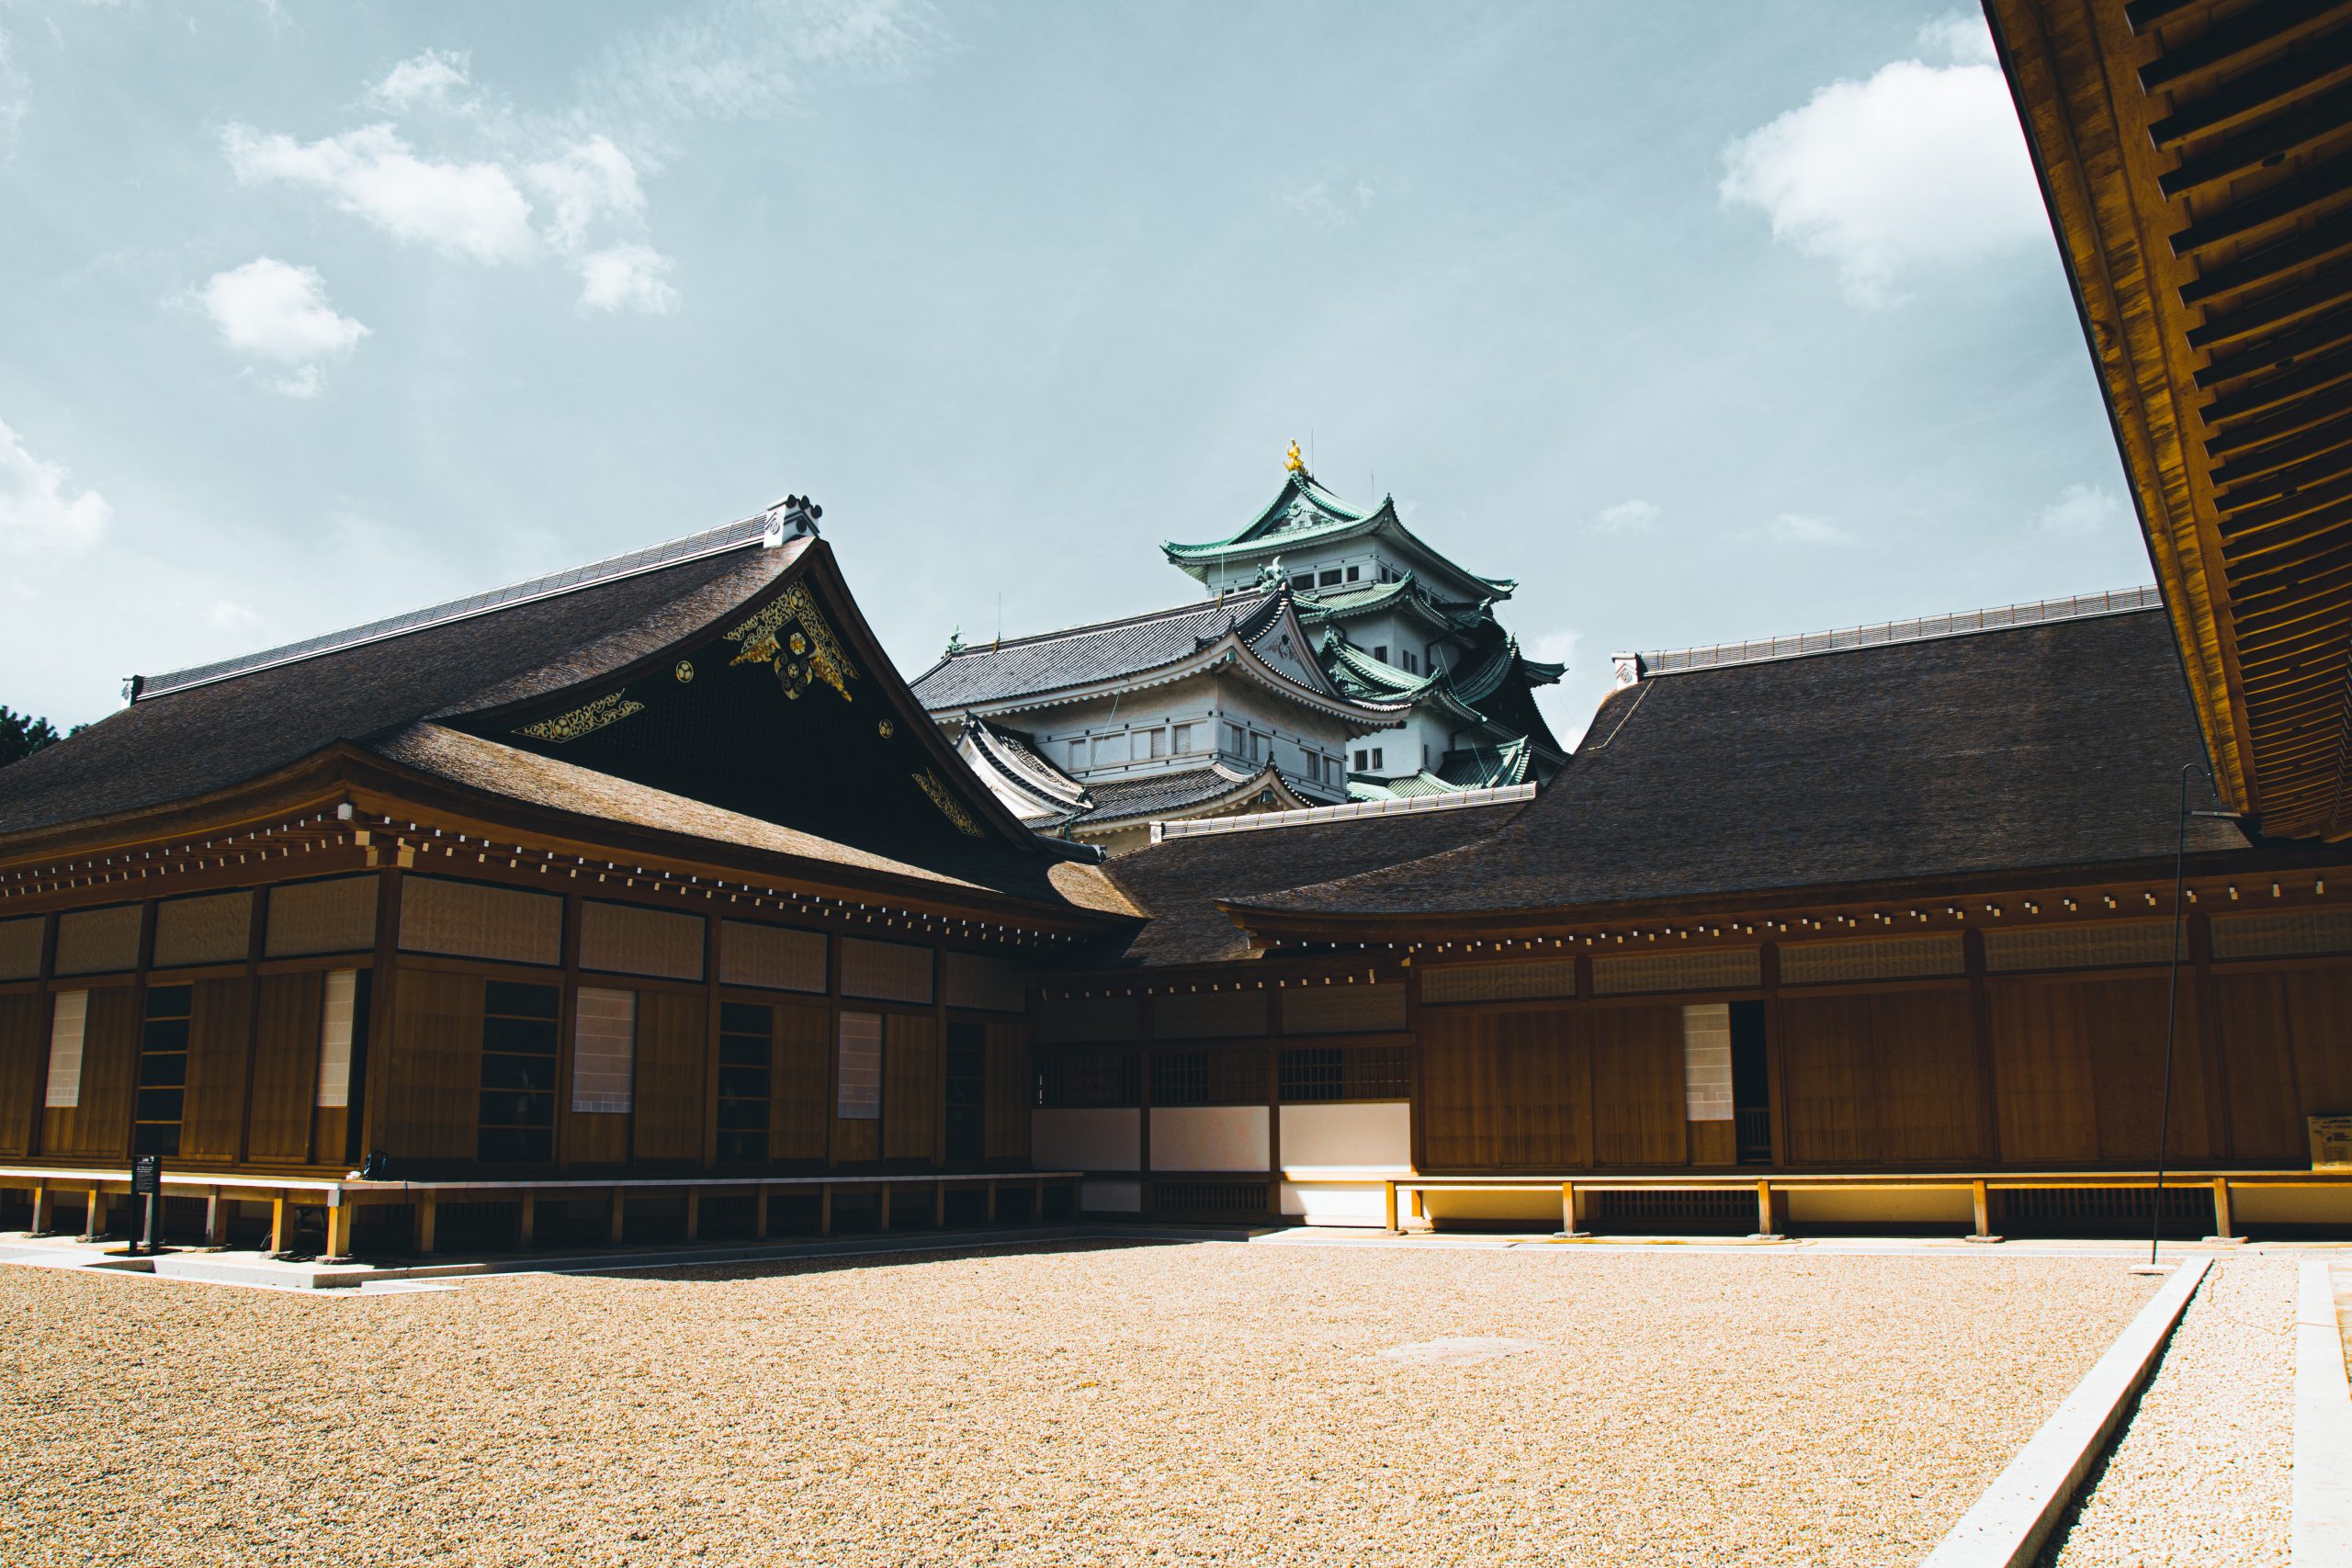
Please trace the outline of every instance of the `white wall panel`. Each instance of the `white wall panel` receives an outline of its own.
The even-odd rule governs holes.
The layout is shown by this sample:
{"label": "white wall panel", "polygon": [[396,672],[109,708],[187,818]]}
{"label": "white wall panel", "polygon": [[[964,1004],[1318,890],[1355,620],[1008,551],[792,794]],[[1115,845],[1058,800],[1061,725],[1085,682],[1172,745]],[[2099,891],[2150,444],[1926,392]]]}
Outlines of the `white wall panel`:
{"label": "white wall panel", "polygon": [[1266,1170],[1270,1156],[1268,1109],[1262,1106],[1155,1108],[1151,1112],[1153,1172]]}
{"label": "white wall panel", "polygon": [[1038,1109],[1031,1113],[1031,1165],[1039,1170],[1135,1170],[1141,1166],[1141,1111],[1132,1108],[1105,1109]]}
{"label": "white wall panel", "polygon": [[1382,1228],[1385,1222],[1385,1187],[1382,1183],[1317,1184],[1303,1186],[1285,1182],[1282,1188],[1282,1213],[1302,1219],[1306,1224]]}
{"label": "white wall panel", "polygon": [[1400,1101],[1329,1104],[1286,1104],[1281,1108],[1281,1156],[1285,1168],[1330,1166],[1408,1168],[1410,1160],[1410,1103]]}

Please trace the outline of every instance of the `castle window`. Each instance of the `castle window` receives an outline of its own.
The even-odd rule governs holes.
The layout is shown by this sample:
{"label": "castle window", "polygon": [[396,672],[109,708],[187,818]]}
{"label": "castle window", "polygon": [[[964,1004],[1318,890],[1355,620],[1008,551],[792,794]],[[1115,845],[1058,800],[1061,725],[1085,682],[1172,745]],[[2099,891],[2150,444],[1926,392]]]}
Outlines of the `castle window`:
{"label": "castle window", "polygon": [[1325,569],[1319,574],[1319,585],[1329,586],[1337,585],[1341,580],[1341,571],[1338,569]]}
{"label": "castle window", "polygon": [[1387,645],[1376,645],[1374,650],[1374,659],[1380,662],[1386,662],[1387,657]]}
{"label": "castle window", "polygon": [[1359,581],[1360,568],[1353,566],[1350,566],[1345,569],[1345,581],[1353,582]]}
{"label": "castle window", "polygon": [[1172,736],[1172,750],[1177,754],[1188,754],[1193,751],[1194,745],[1193,732],[1196,727],[1190,724],[1173,726]]}

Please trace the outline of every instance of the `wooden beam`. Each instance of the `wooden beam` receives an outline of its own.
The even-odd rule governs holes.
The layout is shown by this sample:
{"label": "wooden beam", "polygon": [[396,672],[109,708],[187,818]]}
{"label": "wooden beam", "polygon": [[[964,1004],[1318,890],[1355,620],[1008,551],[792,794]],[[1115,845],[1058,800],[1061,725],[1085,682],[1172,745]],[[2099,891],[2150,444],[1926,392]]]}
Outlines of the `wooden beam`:
{"label": "wooden beam", "polygon": [[534,1246],[537,1199],[535,1194],[526,1193],[519,1200],[517,1227],[518,1247],[528,1250]]}
{"label": "wooden beam", "polygon": [[688,1189],[684,1195],[684,1240],[694,1241],[699,1238],[701,1192],[699,1189]]}
{"label": "wooden beam", "polygon": [[45,1183],[36,1183],[32,1189],[32,1213],[28,1235],[41,1236],[51,1234],[51,1223],[53,1219],[53,1202],[49,1186]]}
{"label": "wooden beam", "polygon": [[290,1250],[293,1238],[292,1230],[293,1208],[290,1199],[282,1191],[271,1198],[271,1221],[269,1250],[276,1255]]}
{"label": "wooden beam", "polygon": [[413,1207],[413,1249],[420,1256],[431,1256],[436,1249],[437,1211],[438,1200],[428,1194],[418,1197]]}
{"label": "wooden beam", "polygon": [[611,1191],[608,1225],[608,1242],[616,1246],[625,1241],[626,1221],[625,1207],[626,1190],[616,1186]]}
{"label": "wooden beam", "polygon": [[325,1249],[321,1261],[332,1263],[351,1261],[353,1256],[352,1242],[356,1210],[349,1205],[334,1204],[325,1210],[327,1224]]}
{"label": "wooden beam", "polygon": [[2216,1178],[2211,1183],[2215,1219],[2213,1235],[2215,1239],[2225,1240],[2235,1239],[2229,1181],[2224,1178]]}

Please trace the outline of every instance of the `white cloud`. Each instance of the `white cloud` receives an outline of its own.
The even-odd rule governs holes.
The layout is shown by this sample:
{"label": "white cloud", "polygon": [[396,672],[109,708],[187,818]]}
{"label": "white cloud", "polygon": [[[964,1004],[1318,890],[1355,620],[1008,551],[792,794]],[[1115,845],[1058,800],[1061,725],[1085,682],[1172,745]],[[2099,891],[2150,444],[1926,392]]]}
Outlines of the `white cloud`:
{"label": "white cloud", "polygon": [[243,630],[258,624],[260,617],[254,611],[243,604],[226,598],[216,599],[205,613],[204,618],[208,624],[217,629],[227,631]]}
{"label": "white cloud", "polygon": [[779,112],[795,98],[804,73],[890,75],[909,67],[940,48],[942,30],[927,0],[728,0],[692,17],[673,17],[610,42],[580,81],[583,100],[601,115],[658,140],[664,129],[693,118],[757,118]]}
{"label": "white cloud", "polygon": [[1728,145],[1719,193],[1725,203],[1752,205],[1770,214],[1774,237],[1837,265],[1845,296],[1855,305],[1881,309],[1902,302],[1901,280],[1922,267],[1981,260],[2046,237],[2047,222],[2007,84],[1997,67],[1979,62],[1934,67],[1913,59],[1889,63],[1865,82],[1841,81],[1823,88],[1808,102]]}
{"label": "white cloud", "polygon": [[446,253],[488,263],[527,261],[537,249],[528,202],[504,168],[493,162],[446,163],[419,158],[390,124],[379,124],[304,144],[282,134],[264,135],[246,126],[232,125],[224,136],[225,148],[240,181],[280,180],[325,193],[340,208],[405,241],[422,241]]}
{"label": "white cloud", "polygon": [[1581,635],[1577,630],[1562,628],[1540,634],[1530,646],[1532,658],[1540,662],[1566,664],[1574,668],[1576,652]]}
{"label": "white cloud", "polygon": [[2036,524],[2042,532],[2063,536],[2082,537],[2106,533],[2126,523],[2126,511],[2120,500],[2106,489],[2086,484],[2067,485],[2056,500],[2041,511]]}
{"label": "white cloud", "polygon": [[394,65],[383,79],[368,91],[369,101],[399,110],[422,103],[437,104],[444,101],[452,89],[468,85],[469,57],[467,52],[429,50]]}
{"label": "white cloud", "polygon": [[70,491],[66,467],[34,458],[13,430],[0,421],[0,551],[12,558],[82,552],[95,547],[112,517],[111,505],[95,490]]}
{"label": "white cloud", "polygon": [[1854,542],[1854,535],[1839,525],[1822,517],[1795,513],[1782,513],[1767,525],[1766,532],[1775,542],[1786,545],[1838,545]]}
{"label": "white cloud", "polygon": [[1370,212],[1377,195],[1373,185],[1360,177],[1350,186],[1334,187],[1330,182],[1319,181],[1290,191],[1283,200],[1294,210],[1334,227],[1349,225]]}
{"label": "white cloud", "polygon": [[648,314],[664,314],[677,308],[678,294],[662,276],[674,265],[671,259],[642,244],[622,244],[586,255],[579,263],[582,282],[582,304],[587,308],[606,310],[630,310]]}
{"label": "white cloud", "polygon": [[1648,530],[1661,512],[1656,504],[1642,499],[1631,499],[1604,508],[1597,516],[1592,525],[1595,532],[1612,533]]}
{"label": "white cloud", "polygon": [[304,365],[285,376],[269,380],[272,389],[297,400],[309,400],[319,397],[324,389],[324,376],[316,365]]}
{"label": "white cloud", "polygon": [[524,173],[530,185],[552,206],[554,216],[547,230],[548,239],[560,250],[574,254],[583,247],[589,228],[606,219],[633,224],[641,223],[647,204],[631,161],[607,137],[596,133],[572,146],[557,158],[529,165]]}
{"label": "white cloud", "polygon": [[1943,55],[1958,64],[1997,64],[1997,55],[1991,31],[1981,11],[1954,11],[1927,22],[1918,29],[1917,39],[1923,51]]}
{"label": "white cloud", "polygon": [[236,268],[214,275],[203,287],[199,298],[229,345],[249,355],[307,367],[316,360],[346,353],[370,332],[359,321],[338,314],[327,299],[323,278],[317,270],[263,256]]}

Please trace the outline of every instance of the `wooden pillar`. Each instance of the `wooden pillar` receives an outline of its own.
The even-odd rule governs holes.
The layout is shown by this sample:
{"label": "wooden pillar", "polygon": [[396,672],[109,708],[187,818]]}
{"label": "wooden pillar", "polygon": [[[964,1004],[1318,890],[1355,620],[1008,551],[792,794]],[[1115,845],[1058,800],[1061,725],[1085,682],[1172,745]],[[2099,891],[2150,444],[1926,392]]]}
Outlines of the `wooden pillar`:
{"label": "wooden pillar", "polygon": [[1393,1235],[1398,1231],[1397,1196],[1397,1186],[1394,1179],[1385,1179],[1384,1183],[1384,1221],[1385,1230]]}
{"label": "wooden pillar", "polygon": [[2213,1238],[2222,1240],[2235,1239],[2228,1182],[2226,1179],[2216,1177],[2212,1182],[2214,1218]]}
{"label": "wooden pillar", "polygon": [[1574,1182],[1563,1182],[1561,1190],[1562,1216],[1561,1235],[1569,1237],[1580,1237],[1589,1234],[1583,1223],[1589,1197],[1578,1191]]}
{"label": "wooden pillar", "polygon": [[32,1190],[32,1211],[28,1235],[39,1236],[51,1234],[52,1211],[53,1205],[50,1189],[46,1183],[36,1183]]}
{"label": "wooden pillar", "polygon": [[829,1235],[832,1234],[833,1187],[831,1181],[820,1184],[820,1235]]}
{"label": "wooden pillar", "polygon": [[216,1187],[211,1190],[208,1198],[205,1225],[205,1240],[208,1247],[218,1248],[225,1246],[227,1240],[228,1220],[228,1202],[223,1197],[220,1189]]}
{"label": "wooden pillar", "polygon": [[689,1187],[684,1193],[684,1240],[693,1241],[698,1240],[701,1201],[701,1189]]}
{"label": "wooden pillar", "polygon": [[1963,932],[1963,964],[1970,1003],[1972,1038],[1979,1098],[1977,1134],[1982,1157],[1997,1168],[2003,1157],[1999,1141],[1999,1085],[1996,1067],[1990,994],[1988,987],[1983,928],[1972,927]]}
{"label": "wooden pillar", "polygon": [[518,1201],[517,1241],[519,1248],[527,1249],[534,1246],[536,1219],[536,1194],[526,1194]]}
{"label": "wooden pillar", "polygon": [[984,1213],[986,1222],[993,1225],[997,1218],[998,1196],[998,1181],[992,1178],[986,1181],[985,1186],[986,1196]]}
{"label": "wooden pillar", "polygon": [[1032,1224],[1041,1223],[1044,1217],[1044,1205],[1046,1187],[1045,1181],[1042,1177],[1035,1181],[1034,1186],[1031,1219]]}
{"label": "wooden pillar", "polygon": [[290,1249],[292,1243],[293,1205],[287,1192],[279,1191],[271,1198],[271,1224],[269,1250],[273,1254],[285,1252]]}
{"label": "wooden pillar", "polygon": [[947,1185],[944,1179],[934,1180],[933,1224],[935,1228],[944,1228],[946,1224]]}
{"label": "wooden pillar", "polygon": [[421,1256],[429,1256],[436,1250],[437,1199],[428,1193],[417,1198],[413,1206],[413,1249]]}
{"label": "wooden pillar", "polygon": [[356,1211],[353,1206],[338,1202],[330,1205],[326,1211],[326,1241],[322,1262],[349,1261],[352,1258],[352,1241]]}
{"label": "wooden pillar", "polygon": [[887,1233],[890,1227],[891,1213],[891,1187],[888,1182],[877,1183],[876,1192],[877,1200],[878,1229]]}
{"label": "wooden pillar", "polygon": [[85,1225],[80,1239],[84,1241],[96,1241],[107,1234],[107,1206],[106,1194],[93,1187],[88,1194]]}
{"label": "wooden pillar", "polygon": [[754,1235],[757,1239],[765,1239],[770,1235],[771,1223],[771,1189],[764,1184],[755,1188],[754,1200]]}
{"label": "wooden pillar", "polygon": [[1987,1183],[1981,1179],[1971,1183],[1974,1223],[1974,1232],[1970,1239],[1982,1242],[1987,1242],[2000,1239],[1993,1234],[1990,1192]]}
{"label": "wooden pillar", "polygon": [[616,1186],[611,1190],[608,1226],[608,1242],[613,1245],[620,1245],[625,1241],[626,1226],[625,1206],[626,1189]]}
{"label": "wooden pillar", "polygon": [[1786,1234],[1786,1193],[1775,1191],[1770,1179],[1758,1179],[1756,1184],[1758,1211],[1758,1235],[1778,1239]]}

